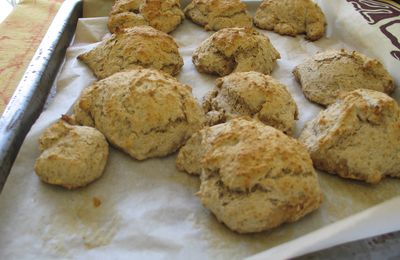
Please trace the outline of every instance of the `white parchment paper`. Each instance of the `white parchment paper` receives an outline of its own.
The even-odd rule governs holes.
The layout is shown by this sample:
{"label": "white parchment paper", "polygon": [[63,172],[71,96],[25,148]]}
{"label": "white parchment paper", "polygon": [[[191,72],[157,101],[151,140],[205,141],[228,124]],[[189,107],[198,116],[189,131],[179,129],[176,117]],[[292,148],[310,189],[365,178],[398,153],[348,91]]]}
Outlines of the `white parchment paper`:
{"label": "white parchment paper", "polygon": [[[41,183],[33,171],[34,162],[39,155],[37,140],[44,129],[57,120],[61,114],[68,113],[83,88],[91,84],[96,79],[85,65],[76,60],[76,56],[94,47],[108,32],[106,26],[107,18],[86,18],[79,21],[75,40],[66,55],[66,61],[56,84],[58,93],[32,128],[23,145],[0,198],[0,259],[13,259],[30,258],[41,259],[54,258],[99,259],[163,258],[174,259],[241,259],[271,248],[257,257],[277,259],[291,257],[355,239],[399,229],[395,220],[399,217],[400,199],[379,204],[400,195],[400,179],[388,179],[377,185],[369,185],[359,182],[346,180],[323,173],[318,174],[324,194],[324,202],[321,208],[298,222],[280,227],[271,231],[250,235],[240,235],[230,231],[216,220],[200,203],[194,195],[199,187],[199,180],[175,169],[175,154],[168,157],[139,162],[112,148],[104,177],[87,187],[73,192]],[[314,117],[322,109],[305,99],[291,72],[295,66],[318,51],[334,48],[358,49],[355,45],[338,35],[333,14],[327,5],[321,4],[330,20],[327,37],[315,42],[308,42],[301,36],[295,38],[281,36],[271,32],[263,31],[282,55],[272,75],[287,85],[299,107],[300,116],[296,129],[296,137],[306,122]],[[191,61],[191,55],[194,49],[211,34],[186,20],[172,35],[178,43],[185,65],[178,77],[180,81],[192,86],[194,95],[200,101],[203,95],[213,87],[216,77],[197,73]],[[252,1],[248,6],[253,13],[258,4]],[[372,228],[370,223],[380,223]],[[386,220],[383,224],[377,220]]]}

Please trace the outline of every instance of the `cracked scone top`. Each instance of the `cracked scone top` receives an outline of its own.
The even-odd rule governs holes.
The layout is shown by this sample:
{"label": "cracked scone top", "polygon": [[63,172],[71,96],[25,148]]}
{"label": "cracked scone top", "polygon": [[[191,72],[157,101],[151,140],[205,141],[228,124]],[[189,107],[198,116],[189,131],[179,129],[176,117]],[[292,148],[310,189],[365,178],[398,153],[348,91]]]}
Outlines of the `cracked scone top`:
{"label": "cracked scone top", "polygon": [[280,58],[280,54],[271,43],[268,37],[251,28],[225,28],[215,33],[201,44],[193,53],[192,60],[198,71],[211,74],[217,74],[221,76],[227,75],[233,72],[238,72],[255,71],[266,74],[270,74],[274,68],[276,60]]}
{"label": "cracked scone top", "polygon": [[297,81],[300,83],[302,90],[307,99],[313,102],[326,106],[333,103],[342,94],[358,89],[370,89],[391,94],[394,90],[394,84],[392,78],[380,62],[375,59],[371,59],[364,55],[354,51],[350,51],[343,50],[330,50],[316,54],[314,57],[308,59],[296,67],[293,72]]}
{"label": "cracked scone top", "polygon": [[346,178],[361,180],[371,183],[376,183],[386,176],[400,177],[400,109],[396,101],[383,93],[372,90],[360,89],[346,94],[325,110],[320,112],[316,118],[307,123],[299,138],[309,151],[316,168]]}
{"label": "cracked scone top", "polygon": [[129,29],[125,29],[114,34],[109,38],[102,41],[97,47],[86,53],[80,55],[77,57],[90,67],[97,78],[102,79],[120,71],[141,67],[148,68],[157,69],[172,75],[178,74],[183,64],[183,60],[178,51],[178,46],[172,37],[149,26],[139,26]]}
{"label": "cracked scone top", "polygon": [[184,15],[180,7],[180,0],[117,0],[115,3],[109,16],[108,25],[110,32],[114,33],[121,29],[144,25],[148,25],[158,30],[168,33],[176,29],[179,24],[183,21]]}
{"label": "cracked scone top", "polygon": [[195,23],[205,27],[206,30],[212,30],[217,31],[224,28],[237,27],[252,27],[252,20],[251,16],[247,13],[246,9],[246,5],[239,0],[193,0],[184,10],[186,16]]}
{"label": "cracked scone top", "polygon": [[282,35],[295,36],[299,34],[306,34],[306,38],[313,41],[319,39],[324,36],[326,21],[325,16],[318,5],[311,0],[264,0],[256,12],[254,20],[255,25],[261,29],[272,30]]}
{"label": "cracked scone top", "polygon": [[293,133],[294,128],[298,113],[297,105],[285,86],[270,76],[255,72],[237,72],[216,80],[216,88],[208,93],[205,97],[203,103],[203,108],[206,113],[208,124],[213,125],[225,122],[235,117],[242,116],[249,116],[257,119],[266,124],[276,128],[290,135]]}
{"label": "cracked scone top", "polygon": [[102,133],[92,127],[71,125],[62,119],[46,129],[39,139],[39,147],[42,153],[36,161],[35,166],[35,172],[43,182],[56,185],[62,186],[68,189],[74,189],[85,186],[102,176],[108,158],[109,148],[106,140]]}
{"label": "cracked scone top", "polygon": [[74,107],[75,116],[77,122],[84,125],[93,126],[103,133],[111,144],[127,153],[136,159],[143,160],[148,158],[165,156],[175,151],[184,144],[186,140],[204,124],[204,114],[201,108],[192,95],[190,87],[180,83],[174,78],[159,71],[147,69],[137,69],[124,72],[117,73],[107,78],[97,82],[85,89]]}
{"label": "cracked scone top", "polygon": [[201,173],[201,183],[200,190],[197,194],[203,205],[214,213],[218,220],[236,232],[242,233],[259,232],[273,228],[287,222],[294,222],[319,207],[322,201],[322,195],[317,176],[308,153],[304,146],[294,139],[271,127],[267,126],[256,120],[243,118],[236,118],[226,123],[204,128],[190,138],[186,145],[180,150],[177,160],[177,168],[196,174]]}

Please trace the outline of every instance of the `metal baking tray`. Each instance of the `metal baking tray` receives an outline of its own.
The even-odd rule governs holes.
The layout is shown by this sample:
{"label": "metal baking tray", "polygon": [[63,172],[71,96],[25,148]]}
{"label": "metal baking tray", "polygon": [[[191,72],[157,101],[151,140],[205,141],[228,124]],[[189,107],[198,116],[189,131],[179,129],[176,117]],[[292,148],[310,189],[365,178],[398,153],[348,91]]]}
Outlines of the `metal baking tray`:
{"label": "metal baking tray", "polygon": [[0,193],[9,174],[10,170],[26,135],[40,114],[62,63],[67,49],[73,39],[78,19],[83,15],[83,0],[66,0],[62,5],[32,59],[4,112],[0,119]]}
{"label": "metal baking tray", "polygon": [[[44,38],[30,63],[22,79],[16,89],[0,120],[0,193],[4,185],[9,174],[11,168],[26,135],[42,111],[51,89],[54,81],[63,62],[66,51],[74,36],[77,23],[79,18],[83,17],[83,0],[66,0],[62,5],[54,19]],[[301,259],[352,259],[356,258],[365,259],[400,259],[400,231],[383,235],[344,244],[327,249],[298,258]]]}

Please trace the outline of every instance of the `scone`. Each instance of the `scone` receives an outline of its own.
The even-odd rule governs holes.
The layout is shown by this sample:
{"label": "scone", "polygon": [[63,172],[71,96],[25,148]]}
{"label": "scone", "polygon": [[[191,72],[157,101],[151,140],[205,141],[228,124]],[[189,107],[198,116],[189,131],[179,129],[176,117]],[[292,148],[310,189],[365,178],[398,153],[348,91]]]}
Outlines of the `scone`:
{"label": "scone", "polygon": [[198,71],[205,73],[216,74],[223,76],[227,75],[233,72],[240,72],[255,71],[266,74],[270,74],[275,66],[275,61],[281,56],[271,43],[268,37],[251,28],[226,28],[215,33],[201,44],[195,51],[192,57],[192,60]]}
{"label": "scone", "polygon": [[90,51],[77,57],[90,67],[97,78],[102,79],[120,71],[142,67],[160,70],[172,75],[176,75],[180,71],[183,64],[183,60],[178,51],[178,46],[172,37],[149,26],[140,26],[119,31]]}
{"label": "scone", "polygon": [[183,21],[184,15],[180,7],[180,0],[116,0],[116,1],[109,16],[108,25],[110,32],[114,33],[122,29],[129,28],[141,25],[148,25],[158,30],[168,33],[176,29],[179,24]]}
{"label": "scone", "polygon": [[203,205],[216,215],[218,220],[232,230],[241,233],[259,232],[273,228],[287,222],[294,222],[319,207],[322,201],[322,195],[316,173],[309,155],[303,145],[279,131],[256,120],[241,118],[236,118],[226,123],[203,129],[188,141],[179,154],[180,155],[185,148],[186,156],[193,152],[188,161],[178,162],[178,166],[185,169],[192,160],[200,163],[201,177],[201,183],[200,190],[197,194]]}
{"label": "scone", "polygon": [[346,178],[361,180],[371,183],[376,183],[386,176],[400,177],[400,109],[396,101],[383,93],[371,90],[361,89],[349,93],[339,99],[306,125],[300,136],[299,140],[305,144],[310,153],[316,168]]}
{"label": "scone", "polygon": [[143,160],[148,158],[165,156],[179,149],[191,135],[202,127],[204,123],[204,114],[200,106],[192,95],[190,87],[180,83],[174,78],[159,71],[147,69],[138,69],[117,73],[92,85],[84,90],[80,98],[74,107],[76,121],[80,124],[95,127],[103,133],[111,144],[127,153],[137,160]]}
{"label": "scone", "polygon": [[318,5],[313,0],[264,0],[256,12],[254,20],[255,25],[261,29],[272,30],[282,35],[295,36],[299,34],[306,34],[306,39],[313,41],[320,39],[324,35],[326,22],[325,16]]}
{"label": "scone", "polygon": [[371,89],[389,94],[393,92],[394,88],[394,84],[392,78],[379,61],[369,58],[364,55],[354,51],[350,52],[342,49],[343,50],[330,50],[316,54],[316,55],[300,64],[294,69],[293,73],[299,83],[306,98],[313,102],[326,106],[333,103],[342,94],[358,89]]}
{"label": "scone", "polygon": [[35,172],[43,182],[56,185],[62,186],[68,189],[74,189],[85,186],[102,176],[108,157],[109,149],[108,144],[102,133],[91,127],[70,125],[65,120],[61,119],[46,130],[41,136],[39,140],[39,147],[42,153],[36,161],[35,166]]}
{"label": "scone", "polygon": [[247,13],[246,9],[246,5],[239,0],[193,0],[184,10],[186,17],[193,21],[195,23],[202,26],[207,30],[212,30],[217,31],[224,28],[239,27],[252,27],[252,20],[251,16]]}
{"label": "scone", "polygon": [[236,72],[216,80],[216,88],[208,93],[205,97],[203,103],[203,108],[206,112],[208,124],[213,125],[225,122],[237,116],[249,116],[257,119],[266,124],[276,128],[290,135],[293,133],[294,128],[298,113],[297,105],[285,86],[270,76],[262,74],[258,72]]}

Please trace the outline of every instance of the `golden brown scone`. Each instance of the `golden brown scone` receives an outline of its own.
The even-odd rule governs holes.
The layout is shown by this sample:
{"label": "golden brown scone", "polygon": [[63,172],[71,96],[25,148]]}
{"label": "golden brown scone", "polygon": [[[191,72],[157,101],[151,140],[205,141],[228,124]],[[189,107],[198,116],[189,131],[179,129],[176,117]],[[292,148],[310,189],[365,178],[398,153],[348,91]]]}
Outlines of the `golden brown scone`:
{"label": "golden brown scone", "polygon": [[201,108],[192,95],[190,87],[180,83],[174,78],[159,71],[147,69],[137,69],[124,72],[117,73],[92,85],[84,90],[74,109],[76,121],[81,124],[95,127],[103,133],[111,144],[127,153],[136,159],[143,160],[148,158],[165,156],[179,149],[191,135],[202,127],[204,123],[204,114]]}
{"label": "golden brown scone", "polygon": [[114,5],[110,14],[108,22],[108,27],[110,32],[114,33],[122,29],[143,25],[148,25],[158,30],[168,33],[176,29],[179,24],[183,21],[184,15],[180,7],[180,0],[117,0]]}
{"label": "golden brown scone", "polygon": [[247,13],[246,9],[246,5],[239,0],[193,0],[184,10],[186,17],[193,21],[195,23],[205,27],[206,30],[212,30],[217,31],[224,28],[239,27],[252,27],[252,20],[251,16]]}
{"label": "golden brown scone", "polygon": [[189,138],[185,144],[179,151],[176,161],[176,166],[178,170],[187,172],[188,174],[195,175],[200,175],[202,171],[202,159],[207,151],[211,149],[211,144],[207,140],[207,134],[212,132],[205,130],[209,127],[201,129],[203,130],[195,133]]}
{"label": "golden brown scone", "polygon": [[326,22],[325,17],[319,6],[311,0],[264,0],[257,10],[254,20],[256,26],[262,29],[271,30],[283,35],[295,36],[299,34],[306,34],[306,39],[313,41],[320,39],[324,35]]}
{"label": "golden brown scone", "polygon": [[302,89],[304,94],[310,101],[326,106],[333,103],[342,94],[358,89],[370,89],[391,94],[394,90],[394,86],[393,79],[378,60],[369,58],[364,55],[354,51],[350,52],[342,49],[343,50],[330,50],[316,54],[315,56],[298,65],[293,72]]}
{"label": "golden brown scone", "polygon": [[290,135],[293,133],[294,128],[298,113],[297,105],[285,86],[270,76],[257,72],[236,72],[216,80],[216,88],[208,93],[205,97],[203,103],[203,108],[206,112],[208,124],[213,125],[225,122],[235,117],[246,115],[257,119],[266,124],[276,128]]}
{"label": "golden brown scone", "polygon": [[346,94],[319,114],[315,119],[307,123],[299,139],[305,144],[310,153],[316,168],[346,178],[361,180],[371,183],[376,183],[386,176],[400,177],[400,109],[396,101],[383,93],[372,90],[360,89]]}
{"label": "golden brown scone", "polygon": [[[259,232],[273,228],[287,222],[294,222],[319,207],[322,201],[322,195],[315,170],[307,150],[296,140],[271,127],[267,126],[256,120],[241,118],[236,118],[226,123],[205,128],[191,138],[181,150],[179,156],[185,148],[187,157],[192,152],[191,160],[186,162],[196,161],[200,163],[201,177],[201,183],[200,190],[197,194],[203,205],[214,213],[218,220],[236,232],[243,233]],[[192,167],[184,163],[178,167],[186,169]],[[192,138],[198,140],[193,142]],[[196,170],[194,166],[191,170]]]}
{"label": "golden brown scone", "polygon": [[91,127],[70,125],[65,120],[61,119],[46,130],[39,139],[39,147],[42,153],[36,161],[35,166],[35,172],[43,182],[61,186],[70,189],[76,189],[87,185],[100,177],[103,173],[108,158],[109,148],[106,140],[102,133]]}
{"label": "golden brown scone", "polygon": [[120,71],[142,67],[147,68],[151,68],[163,71],[172,75],[178,74],[183,64],[183,60],[178,51],[178,46],[172,37],[149,26],[138,26],[130,29],[125,29],[114,34],[89,52],[79,55],[78,58],[87,64],[93,71],[97,78],[102,79]]}
{"label": "golden brown scone", "polygon": [[223,76],[227,75],[233,72],[238,72],[255,71],[266,74],[270,74],[275,66],[275,61],[281,56],[271,43],[268,37],[251,28],[226,28],[215,33],[201,44],[195,51],[192,58],[194,64],[198,71],[205,73],[216,74]]}

